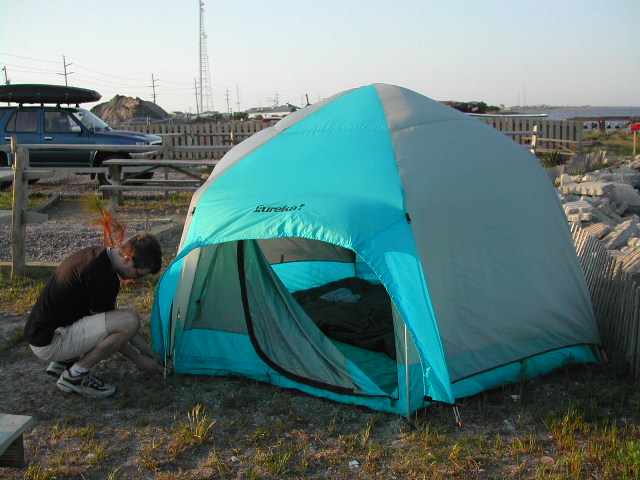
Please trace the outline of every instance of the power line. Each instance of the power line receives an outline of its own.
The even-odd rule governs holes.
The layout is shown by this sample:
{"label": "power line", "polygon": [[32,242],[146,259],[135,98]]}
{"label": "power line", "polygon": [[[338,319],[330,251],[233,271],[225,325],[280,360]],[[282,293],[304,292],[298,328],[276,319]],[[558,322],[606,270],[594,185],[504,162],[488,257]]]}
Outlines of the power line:
{"label": "power line", "polygon": [[8,56],[10,57],[24,59],[28,60],[45,62],[50,63],[58,63],[57,61],[47,60],[38,59],[27,57],[9,54],[1,52],[0,51],[0,55]]}

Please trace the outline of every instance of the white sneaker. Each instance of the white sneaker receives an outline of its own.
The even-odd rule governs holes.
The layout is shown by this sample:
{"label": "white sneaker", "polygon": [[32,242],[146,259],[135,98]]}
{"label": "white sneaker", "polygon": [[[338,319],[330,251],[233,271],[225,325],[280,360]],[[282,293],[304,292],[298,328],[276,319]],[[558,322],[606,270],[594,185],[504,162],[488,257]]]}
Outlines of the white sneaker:
{"label": "white sneaker", "polygon": [[63,373],[66,369],[66,367],[64,364],[57,362],[51,362],[48,366],[46,370],[46,373],[57,378],[59,378]]}
{"label": "white sneaker", "polygon": [[100,398],[112,395],[116,390],[115,386],[106,383],[98,377],[90,372],[90,371],[76,377],[71,377],[69,371],[65,370],[60,377],[57,383],[58,388],[64,392],[69,393],[78,393],[89,398]]}

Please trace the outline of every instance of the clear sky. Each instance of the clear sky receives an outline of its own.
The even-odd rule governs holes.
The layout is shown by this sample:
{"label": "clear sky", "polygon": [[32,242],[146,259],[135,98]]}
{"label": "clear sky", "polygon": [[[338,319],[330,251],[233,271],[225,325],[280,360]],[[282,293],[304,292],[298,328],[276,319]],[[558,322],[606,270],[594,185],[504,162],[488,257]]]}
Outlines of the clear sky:
{"label": "clear sky", "polygon": [[[311,103],[344,90],[378,82],[404,86],[437,100],[482,101],[492,105],[546,105],[640,106],[640,0],[231,0],[205,0],[205,33],[214,109],[224,111],[287,103],[302,105],[307,94]],[[0,0],[0,63],[12,83],[64,83],[63,55],[68,65],[68,84],[98,90],[106,102],[117,94],[153,100],[152,82],[156,85],[156,102],[167,111],[178,110],[196,112],[195,82],[199,80],[200,39],[199,0]]]}

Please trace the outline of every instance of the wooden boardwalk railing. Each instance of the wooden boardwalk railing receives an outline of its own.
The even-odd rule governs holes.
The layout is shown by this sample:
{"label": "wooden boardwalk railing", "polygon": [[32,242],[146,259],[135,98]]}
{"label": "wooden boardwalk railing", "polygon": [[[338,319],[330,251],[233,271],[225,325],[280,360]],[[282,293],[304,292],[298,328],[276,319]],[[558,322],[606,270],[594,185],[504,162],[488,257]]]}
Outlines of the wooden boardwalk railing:
{"label": "wooden boardwalk railing", "polygon": [[640,286],[635,278],[623,270],[622,263],[611,255],[597,237],[573,224],[572,233],[577,253],[583,268],[588,287],[590,291],[595,315],[603,346],[609,357],[620,359],[628,363],[635,378],[640,378]]}
{"label": "wooden boardwalk railing", "polygon": [[562,154],[572,155],[582,150],[582,146],[584,133],[583,122],[579,121],[557,120],[552,120],[545,117],[510,115],[474,116],[499,131],[511,137],[516,142],[526,146],[533,146],[536,152],[557,151]]}

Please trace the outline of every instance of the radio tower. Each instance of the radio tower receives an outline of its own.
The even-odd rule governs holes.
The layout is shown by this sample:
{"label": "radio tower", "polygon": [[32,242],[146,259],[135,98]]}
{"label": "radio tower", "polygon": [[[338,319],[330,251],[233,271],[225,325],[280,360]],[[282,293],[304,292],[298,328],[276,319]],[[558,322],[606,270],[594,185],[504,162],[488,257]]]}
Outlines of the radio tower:
{"label": "radio tower", "polygon": [[210,80],[208,58],[206,41],[207,39],[204,26],[204,0],[199,0],[200,8],[200,61],[199,65],[200,85],[200,92],[199,101],[200,113],[209,112],[213,112],[213,104]]}

